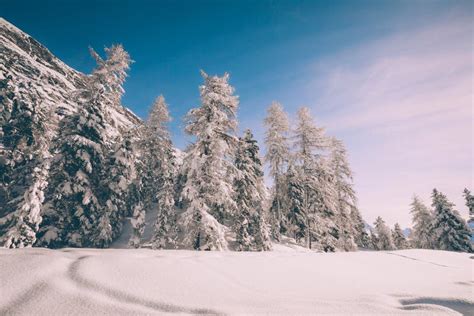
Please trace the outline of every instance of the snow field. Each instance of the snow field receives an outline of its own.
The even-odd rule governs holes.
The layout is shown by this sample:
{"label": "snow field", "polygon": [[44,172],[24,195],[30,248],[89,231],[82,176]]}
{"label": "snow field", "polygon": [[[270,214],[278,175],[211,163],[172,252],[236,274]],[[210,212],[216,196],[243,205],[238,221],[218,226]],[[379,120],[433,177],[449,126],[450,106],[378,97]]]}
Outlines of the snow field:
{"label": "snow field", "polygon": [[394,315],[473,315],[474,308],[472,270],[472,260],[469,254],[427,250],[411,250],[382,252],[318,253],[292,249],[280,245],[274,252],[233,252],[159,251],[146,249],[132,250],[113,249],[105,250],[68,249],[60,250],[34,249],[0,250],[1,278],[0,314],[71,315],[94,315],[98,314],[121,315],[130,314],[139,315],[154,314],[307,315],[323,314]]}

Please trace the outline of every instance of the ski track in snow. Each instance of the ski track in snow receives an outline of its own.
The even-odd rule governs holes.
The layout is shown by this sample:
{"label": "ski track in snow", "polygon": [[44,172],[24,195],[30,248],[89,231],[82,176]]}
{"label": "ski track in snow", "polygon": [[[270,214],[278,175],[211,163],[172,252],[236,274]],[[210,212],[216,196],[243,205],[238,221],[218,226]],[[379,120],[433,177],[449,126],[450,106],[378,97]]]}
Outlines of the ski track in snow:
{"label": "ski track in snow", "polygon": [[387,254],[396,256],[412,260],[422,262],[431,264],[437,266],[443,267],[450,268],[450,266],[448,266],[432,262],[428,261],[422,260],[415,258],[404,255],[388,252],[384,252]]}
{"label": "ski track in snow", "polygon": [[81,256],[71,263],[67,272],[69,278],[75,282],[81,287],[89,291],[99,292],[107,296],[112,299],[123,303],[124,302],[129,304],[136,305],[152,309],[158,312],[175,313],[185,313],[195,315],[225,315],[224,313],[215,311],[210,309],[196,308],[188,308],[167,303],[152,301],[137,297],[125,292],[120,291],[115,289],[109,288],[99,283],[91,281],[81,276],[79,272],[79,268],[82,262],[91,256]]}
{"label": "ski track in snow", "polygon": [[43,281],[39,281],[32,286],[22,294],[18,296],[5,306],[0,308],[0,315],[13,315],[18,313],[18,307],[27,302],[31,301],[34,297],[38,296],[41,292],[45,291],[48,286],[47,282]]}

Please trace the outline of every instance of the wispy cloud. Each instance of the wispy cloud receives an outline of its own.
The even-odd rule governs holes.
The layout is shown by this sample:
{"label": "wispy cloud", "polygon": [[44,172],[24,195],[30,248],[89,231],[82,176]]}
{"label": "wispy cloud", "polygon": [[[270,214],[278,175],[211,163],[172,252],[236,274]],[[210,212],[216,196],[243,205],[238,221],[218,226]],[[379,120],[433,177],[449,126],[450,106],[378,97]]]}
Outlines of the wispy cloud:
{"label": "wispy cloud", "polygon": [[473,97],[472,24],[470,17],[458,16],[454,20],[452,16],[444,21],[407,32],[401,32],[319,61],[314,66],[314,78],[307,87],[307,93],[312,94],[317,101],[314,111],[330,131],[345,139],[350,149],[352,162],[356,173],[356,185],[359,192],[360,206],[370,221],[379,214],[392,223],[399,220],[405,225],[409,224],[408,204],[413,193],[419,193],[428,203],[430,190],[434,187],[446,192],[460,210],[466,213],[461,193],[464,186],[472,186],[473,171],[472,166],[473,157],[472,104]]}

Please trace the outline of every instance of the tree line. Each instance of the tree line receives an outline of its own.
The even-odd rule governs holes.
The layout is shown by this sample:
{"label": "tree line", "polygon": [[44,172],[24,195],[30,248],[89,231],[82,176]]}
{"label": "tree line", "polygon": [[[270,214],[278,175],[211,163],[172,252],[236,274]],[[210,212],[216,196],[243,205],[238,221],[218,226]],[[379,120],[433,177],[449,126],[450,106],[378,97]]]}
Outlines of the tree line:
{"label": "tree line", "polygon": [[[92,74],[85,77],[85,85],[71,95],[78,106],[78,111],[62,118],[52,114],[27,92],[27,85],[14,86],[6,79],[3,97],[1,157],[1,191],[7,202],[1,206],[0,232],[3,246],[10,248],[37,246],[54,248],[67,247],[108,247],[122,232],[124,220],[130,216],[133,232],[128,245],[134,249],[147,244],[156,249],[173,249],[261,251],[271,250],[272,242],[283,242],[288,238],[305,247],[322,251],[351,251],[361,248],[386,249],[404,248],[407,243],[398,225],[392,233],[381,218],[377,219],[374,233],[368,234],[359,210],[346,150],[342,141],[326,135],[324,129],[316,124],[308,108],[299,109],[295,126],[290,126],[288,116],[281,105],[275,101],[269,106],[265,120],[265,156],[261,158],[259,146],[250,129],[239,136],[237,132],[239,99],[229,81],[229,75],[211,76],[202,71],[204,83],[199,87],[201,103],[186,114],[185,131],[194,141],[180,154],[173,146],[168,128],[171,118],[163,95],[156,99],[146,120],[118,134],[110,133],[111,109],[122,106],[123,85],[132,60],[120,44],[106,49],[106,59],[91,50],[97,65]],[[460,237],[462,220],[442,194],[436,192],[435,220],[430,220],[431,232],[436,231],[438,249],[448,249],[444,242],[452,240],[452,235],[443,236],[446,221]],[[151,240],[144,240],[145,214],[156,207],[157,211]],[[273,185],[268,189],[264,181],[264,166],[266,162]],[[462,236],[455,240],[460,246],[448,246],[453,250],[466,250]],[[416,221],[414,233],[419,234]]]}
{"label": "tree line", "polygon": [[[392,230],[388,227],[381,217],[377,218],[374,224],[374,229],[370,234],[370,249],[379,250],[389,250],[413,248],[424,249],[432,249],[467,252],[472,252],[473,248],[471,238],[472,232],[466,222],[454,207],[454,204],[447,199],[446,195],[434,189],[431,196],[432,200],[431,208],[427,207],[418,196],[414,195],[411,205],[412,222],[413,226],[408,236],[405,236],[399,224],[395,224]],[[474,197],[468,189],[464,189],[464,194],[466,206],[469,210],[470,218],[469,222],[474,222]]]}

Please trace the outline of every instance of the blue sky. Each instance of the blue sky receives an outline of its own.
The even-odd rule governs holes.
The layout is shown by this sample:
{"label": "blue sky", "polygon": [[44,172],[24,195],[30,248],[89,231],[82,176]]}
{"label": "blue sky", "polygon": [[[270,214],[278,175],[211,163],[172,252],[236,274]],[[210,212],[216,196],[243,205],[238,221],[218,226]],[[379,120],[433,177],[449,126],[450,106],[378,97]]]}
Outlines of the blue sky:
{"label": "blue sky", "polygon": [[191,108],[199,104],[200,68],[211,74],[229,73],[241,102],[239,116],[241,129],[251,127],[260,141],[263,136],[262,122],[266,107],[274,100],[281,102],[293,118],[298,106],[309,106],[319,124],[326,126],[328,134],[341,138],[347,145],[355,174],[355,182],[363,215],[371,222],[379,214],[391,224],[398,221],[404,226],[409,225],[408,205],[413,194],[417,192],[428,204],[431,189],[435,187],[447,193],[463,214],[467,214],[460,192],[466,186],[473,188],[472,115],[472,63],[473,7],[470,1],[155,1],[0,1],[0,15],[47,46],[58,57],[77,70],[89,73],[95,64],[88,54],[88,45],[98,50],[115,43],[122,43],[135,61],[125,86],[126,93],[122,101],[141,117],[145,117],[150,104],[157,95],[164,94],[174,118],[171,127],[175,144],[182,149],[189,140],[182,132],[182,117]]}

